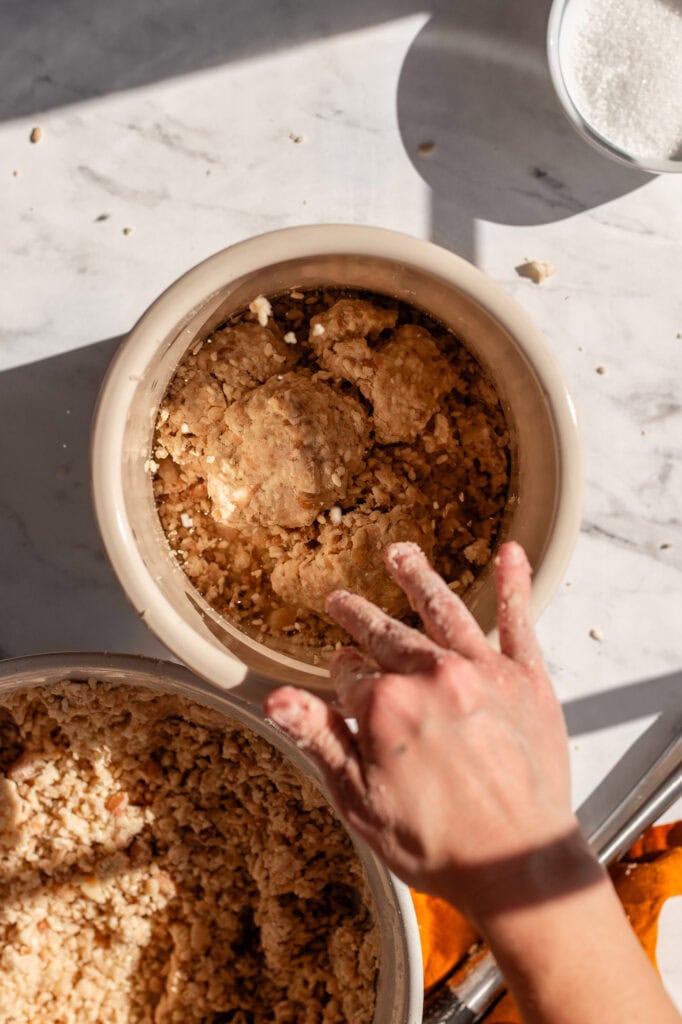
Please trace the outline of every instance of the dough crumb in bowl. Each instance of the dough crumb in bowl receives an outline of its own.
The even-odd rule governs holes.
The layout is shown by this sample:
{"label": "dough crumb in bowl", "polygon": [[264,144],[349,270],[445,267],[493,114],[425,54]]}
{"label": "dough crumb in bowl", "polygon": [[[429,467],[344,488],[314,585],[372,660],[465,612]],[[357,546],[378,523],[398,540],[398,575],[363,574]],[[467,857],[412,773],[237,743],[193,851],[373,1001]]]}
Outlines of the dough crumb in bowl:
{"label": "dough crumb in bowl", "polygon": [[266,1024],[370,1024],[373,1018],[378,962],[378,929],[366,878],[348,836],[318,789],[263,739],[218,712],[172,694],[93,681],[69,681],[3,696],[0,700],[0,1018],[5,1022],[131,1024]]}
{"label": "dough crumb in bowl", "polygon": [[463,595],[489,562],[498,541],[509,494],[512,460],[509,428],[498,395],[482,368],[454,334],[418,308],[383,295],[358,290],[321,287],[295,290],[268,299],[269,311],[265,324],[261,304],[236,313],[205,339],[194,342],[178,367],[159,408],[151,457],[157,465],[153,488],[161,524],[179,566],[214,609],[256,640],[319,663],[348,637],[324,613],[324,597],[335,587],[351,588],[409,623],[418,623],[382,565],[382,553],[389,542],[406,540],[420,543],[453,590]]}

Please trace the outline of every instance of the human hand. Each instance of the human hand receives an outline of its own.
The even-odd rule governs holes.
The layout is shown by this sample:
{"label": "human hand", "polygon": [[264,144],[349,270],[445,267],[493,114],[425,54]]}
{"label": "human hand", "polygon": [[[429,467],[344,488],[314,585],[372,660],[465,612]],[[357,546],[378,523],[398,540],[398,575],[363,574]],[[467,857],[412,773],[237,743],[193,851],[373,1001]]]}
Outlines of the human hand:
{"label": "human hand", "polygon": [[265,713],[317,761],[337,809],[346,822],[370,844],[398,876],[415,887],[452,900],[475,921],[484,917],[500,884],[522,886],[529,872],[514,870],[534,852],[550,848],[576,834],[577,825],[571,809],[567,738],[561,710],[546,672],[530,618],[530,569],[522,548],[516,543],[503,544],[496,561],[500,653],[491,648],[466,607],[429,565],[422,551],[413,543],[392,544],[385,556],[387,569],[403,589],[424,623],[425,635],[390,618],[365,599],[342,590],[327,598],[327,610],[363,648],[340,651],[332,663],[331,674],[343,709],[358,722],[354,735],[341,714],[311,694],[287,686],[274,691],[265,702]]}

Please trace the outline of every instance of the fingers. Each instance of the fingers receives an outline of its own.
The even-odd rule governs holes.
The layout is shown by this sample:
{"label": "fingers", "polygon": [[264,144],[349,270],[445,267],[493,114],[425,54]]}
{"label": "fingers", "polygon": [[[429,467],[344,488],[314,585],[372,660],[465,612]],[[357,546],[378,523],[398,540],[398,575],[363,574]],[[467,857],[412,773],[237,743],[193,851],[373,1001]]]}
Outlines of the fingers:
{"label": "fingers", "polygon": [[334,710],[322,700],[305,691],[290,687],[283,687],[274,691],[264,700],[263,708],[266,715],[293,741],[312,756],[321,771],[333,800],[342,814],[351,812],[363,801],[364,785],[361,764],[354,737],[340,713]]}
{"label": "fingers", "polygon": [[375,663],[356,649],[347,648],[341,650],[333,657],[330,667],[331,678],[342,706],[346,713],[357,719],[361,719],[371,695],[375,683],[381,674]]}
{"label": "fingers", "polygon": [[453,650],[470,659],[486,657],[490,649],[480,628],[462,601],[449,588],[445,582],[431,567],[425,554],[416,544],[407,542],[393,544],[387,549],[385,560],[388,571],[405,592],[413,609],[419,614],[427,633],[435,643],[448,650]]}
{"label": "fingers", "polygon": [[329,615],[345,629],[384,670],[406,674],[429,671],[442,659],[444,652],[426,636],[392,618],[364,598],[346,591],[334,591],[326,599],[325,606]]}
{"label": "fingers", "polygon": [[531,589],[531,570],[523,548],[515,542],[510,542],[501,547],[496,560],[496,572],[500,649],[503,654],[527,668],[531,668],[536,664],[542,662],[542,657],[532,622],[530,609]]}
{"label": "fingers", "polygon": [[272,692],[264,702],[264,711],[297,745],[311,753],[319,763],[332,772],[343,771],[348,761],[356,756],[355,742],[342,716],[329,707],[324,701],[304,691],[291,687],[282,687]]}

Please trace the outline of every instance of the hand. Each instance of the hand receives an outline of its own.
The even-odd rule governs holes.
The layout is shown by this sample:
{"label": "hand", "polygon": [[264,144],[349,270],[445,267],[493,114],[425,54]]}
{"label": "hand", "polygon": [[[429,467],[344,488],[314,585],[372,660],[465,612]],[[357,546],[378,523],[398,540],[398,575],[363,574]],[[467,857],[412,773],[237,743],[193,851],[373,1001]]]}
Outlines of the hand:
{"label": "hand", "polygon": [[496,560],[500,653],[491,648],[464,604],[432,569],[416,544],[392,544],[384,557],[388,571],[401,586],[424,624],[426,635],[392,619],[362,597],[340,590],[327,597],[327,611],[363,648],[339,651],[330,670],[343,709],[358,721],[355,735],[341,715],[317,697],[287,686],[276,691],[265,701],[265,713],[317,761],[339,813],[378,853],[397,875],[416,888],[449,898],[475,921],[484,915],[501,883],[519,888],[528,872],[512,877],[516,863],[526,863],[528,855],[574,838],[578,827],[571,810],[568,748],[562,713],[547,675],[530,618],[530,569],[522,548],[513,542],[503,545]]}
{"label": "hand", "polygon": [[496,561],[500,653],[491,648],[464,605],[429,566],[423,553],[413,544],[395,544],[386,551],[386,566],[423,620],[426,636],[397,622],[360,597],[343,591],[330,594],[326,609],[365,649],[341,651],[332,665],[332,677],[344,709],[358,721],[355,734],[340,713],[310,694],[288,687],[275,691],[265,703],[265,712],[318,762],[338,811],[400,877],[413,886],[448,899],[465,912],[488,940],[528,1024],[619,1024],[623,1021],[679,1024],[681,1020],[634,937],[609,880],[588,849],[571,811],[567,740],[561,711],[546,672],[530,620],[530,570],[523,550],[516,543],[503,545]]}

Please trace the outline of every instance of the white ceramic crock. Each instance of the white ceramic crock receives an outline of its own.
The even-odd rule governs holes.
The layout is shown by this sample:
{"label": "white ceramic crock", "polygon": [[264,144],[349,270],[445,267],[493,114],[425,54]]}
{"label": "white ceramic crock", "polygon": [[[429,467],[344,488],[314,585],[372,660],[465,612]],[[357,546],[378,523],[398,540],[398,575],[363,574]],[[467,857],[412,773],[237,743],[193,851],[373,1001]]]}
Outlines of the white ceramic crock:
{"label": "white ceramic crock", "polygon": [[[220,688],[236,688],[240,696],[258,703],[276,680],[297,683],[324,694],[330,691],[325,666],[307,663],[295,648],[274,650],[248,637],[210,607],[175,562],[156,513],[150,476],[146,469],[158,405],[185,350],[259,294],[271,295],[296,287],[325,285],[366,288],[399,298],[425,310],[453,330],[487,370],[499,394],[512,427],[514,454],[513,497],[503,529],[504,537],[522,542],[534,569],[533,613],[537,618],[559,584],[579,529],[583,483],[581,447],[573,404],[549,346],[521,309],[497,286],[468,262],[430,243],[387,230],[348,225],[319,225],[286,229],[247,240],[215,254],[176,281],[146,311],[118,351],[102,388],[95,420],[92,455],[95,508],[102,536],[114,569],[135,608],[154,633],[187,665]],[[490,565],[469,593],[468,604],[487,633],[495,626],[495,587]]]}

